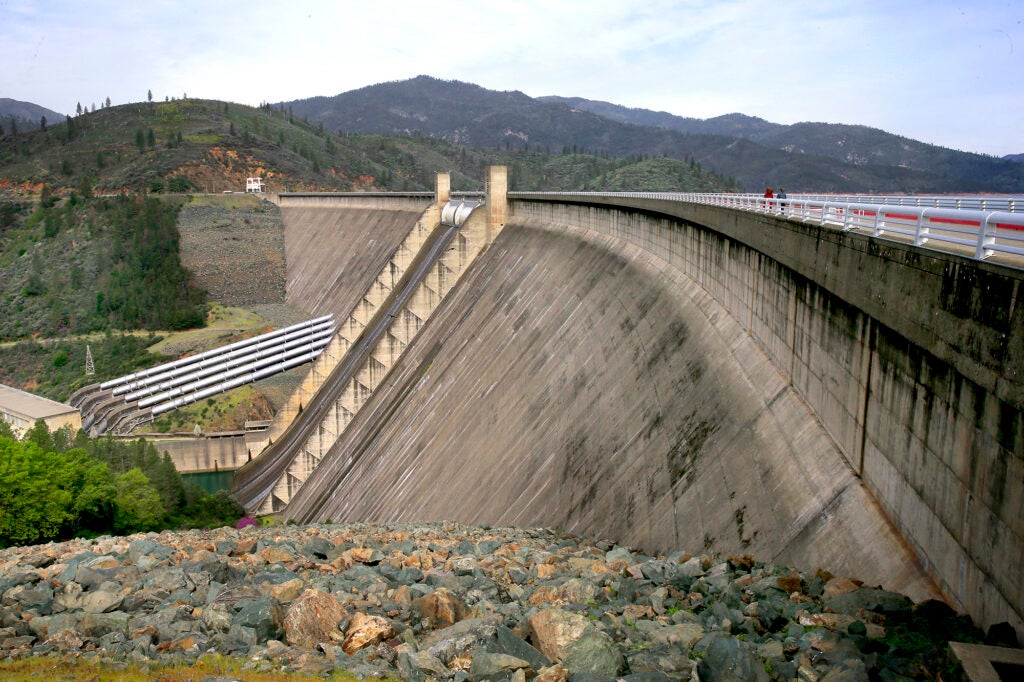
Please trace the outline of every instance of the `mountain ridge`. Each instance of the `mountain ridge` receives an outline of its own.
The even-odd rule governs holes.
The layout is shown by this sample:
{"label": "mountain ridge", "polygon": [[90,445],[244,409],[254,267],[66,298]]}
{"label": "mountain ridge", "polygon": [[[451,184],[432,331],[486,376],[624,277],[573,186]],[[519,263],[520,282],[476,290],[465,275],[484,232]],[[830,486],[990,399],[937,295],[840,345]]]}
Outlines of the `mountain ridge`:
{"label": "mountain ridge", "polygon": [[805,123],[785,126],[742,114],[730,114],[705,121],[577,98],[530,97],[518,91],[492,91],[471,83],[420,76],[406,80],[373,85],[328,97],[324,96],[275,104],[340,132],[430,136],[479,147],[542,148],[549,151],[581,149],[598,154],[664,156],[683,160],[693,158],[722,175],[736,177],[747,191],[783,184],[793,191],[846,192],[1024,192],[1024,169],[1009,160],[946,149],[862,126]]}
{"label": "mountain ridge", "polygon": [[4,97],[0,97],[0,135],[12,132],[12,122],[16,129],[25,130],[31,130],[41,127],[41,121],[44,116],[48,125],[55,124],[65,119],[65,115],[33,103]]}
{"label": "mountain ridge", "polygon": [[[373,84],[330,97],[321,96],[253,108],[209,100],[134,103],[68,117],[56,114],[50,132],[27,129],[29,119],[19,118],[23,133],[52,135],[64,129],[63,149],[52,149],[43,169],[22,159],[39,139],[0,132],[0,179],[15,165],[21,178],[2,180],[38,189],[40,182],[77,185],[79,166],[91,166],[99,188],[111,191],[146,189],[175,174],[190,178],[189,188],[218,191],[227,172],[233,185],[247,174],[265,171],[283,181],[283,189],[429,189],[431,173],[453,170],[453,180],[479,179],[479,163],[506,163],[513,166],[513,188],[536,189],[610,189],[595,180],[613,173],[632,182],[654,181],[650,187],[630,187],[663,191],[698,189],[672,185],[694,163],[734,182],[733,187],[760,192],[766,186],[786,186],[791,193],[1024,193],[1024,166],[1014,154],[1002,159],[938,147],[861,125],[802,122],[786,126],[738,112],[701,120],[577,97],[531,97],[519,91],[493,91],[474,84],[430,76]],[[86,153],[76,134],[97,124],[155,132],[158,143],[138,146],[141,157],[131,158],[131,138],[98,145],[94,140]],[[214,139],[244,162],[230,168],[209,168],[209,159],[184,158],[191,142]],[[618,173],[619,165],[658,158],[674,159],[675,167],[655,166],[668,174],[657,178],[651,166]],[[559,168],[573,167],[576,173],[584,167],[565,162],[559,156],[586,155],[594,161],[574,181],[559,175]],[[132,168],[113,181],[100,165],[112,158]],[[207,101],[209,111],[165,112]],[[390,135],[396,141],[370,144],[359,136]],[[44,110],[12,99],[29,116]],[[110,118],[135,111],[134,123]],[[230,153],[217,160],[222,166],[232,166]],[[96,155],[92,163],[82,163],[84,156]],[[190,129],[183,139],[167,139]],[[206,122],[201,129],[189,115]],[[193,149],[208,156],[217,150]]]}

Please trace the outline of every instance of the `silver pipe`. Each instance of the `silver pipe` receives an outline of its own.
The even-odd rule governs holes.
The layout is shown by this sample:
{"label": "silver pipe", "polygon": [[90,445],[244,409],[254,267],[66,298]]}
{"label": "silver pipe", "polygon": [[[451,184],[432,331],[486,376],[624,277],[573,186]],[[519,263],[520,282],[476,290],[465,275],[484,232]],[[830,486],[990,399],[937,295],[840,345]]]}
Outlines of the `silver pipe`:
{"label": "silver pipe", "polygon": [[324,341],[324,345],[334,335],[333,324],[331,326],[311,332],[304,330],[275,339],[266,346],[242,349],[228,359],[206,364],[200,369],[186,373],[173,373],[167,381],[155,382],[158,377],[152,377],[152,382],[124,396],[124,401],[129,402],[173,388],[218,371],[243,364],[291,348],[314,341]]}
{"label": "silver pipe", "polygon": [[[280,330],[246,340],[246,346],[224,351],[230,346],[215,349],[224,352],[191,362],[168,371],[139,378],[134,381],[117,386],[111,393],[116,396],[137,390],[155,382],[161,381],[178,376],[183,372],[196,371],[194,365],[203,368],[218,364],[226,359],[237,357],[245,357],[255,349],[263,348],[280,343],[285,340],[304,336],[329,328],[333,328],[333,321],[325,321],[314,325],[288,331]],[[186,360],[192,360],[201,356],[194,356]]]}
{"label": "silver pipe", "polygon": [[198,401],[217,394],[287,370],[313,360],[317,357],[318,353],[310,353],[268,368],[265,368],[206,389],[157,406],[152,409],[152,414],[156,416],[163,413]]}
{"label": "silver pipe", "polygon": [[259,340],[283,334],[331,319],[334,314],[329,314],[258,336],[237,342],[192,356],[163,364],[101,383],[100,388],[104,390],[138,378],[148,376],[156,372],[166,371],[172,368],[184,366],[206,358],[221,354],[226,351],[248,346],[258,342]]}
{"label": "silver pipe", "polygon": [[145,398],[139,401],[138,407],[143,408],[169,400],[176,397],[257,369],[287,360],[301,354],[315,353],[318,355],[327,344],[326,340],[321,343],[304,343],[299,347],[295,347],[272,356],[240,366],[231,367],[222,372],[209,375],[197,380]]}

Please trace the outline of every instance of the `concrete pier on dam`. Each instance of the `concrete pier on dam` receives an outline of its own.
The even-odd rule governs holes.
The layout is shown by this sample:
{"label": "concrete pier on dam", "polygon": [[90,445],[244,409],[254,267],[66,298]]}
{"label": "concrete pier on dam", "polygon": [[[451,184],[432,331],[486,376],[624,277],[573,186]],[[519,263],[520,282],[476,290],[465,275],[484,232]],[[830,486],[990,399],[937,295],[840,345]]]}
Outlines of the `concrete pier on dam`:
{"label": "concrete pier on dam", "polygon": [[[941,596],[985,625],[1008,620],[1022,633],[1024,540],[1024,320],[1022,272],[782,218],[666,201],[511,195],[505,228],[468,269],[286,506],[286,518],[307,521],[447,519],[475,523],[555,526],[656,551],[671,547],[749,554],[811,570],[821,566],[921,598]],[[298,279],[298,264],[288,261],[289,293]],[[320,296],[311,276],[308,301]]]}

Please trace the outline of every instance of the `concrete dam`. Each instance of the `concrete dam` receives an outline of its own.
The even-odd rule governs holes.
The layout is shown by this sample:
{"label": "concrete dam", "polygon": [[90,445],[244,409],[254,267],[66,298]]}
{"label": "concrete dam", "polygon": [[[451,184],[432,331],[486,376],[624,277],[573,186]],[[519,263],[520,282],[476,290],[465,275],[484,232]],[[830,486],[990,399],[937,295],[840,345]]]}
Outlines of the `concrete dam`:
{"label": "concrete dam", "polygon": [[[397,315],[407,332],[388,332],[391,363],[376,371],[372,389],[356,387],[360,408],[331,407],[315,433],[316,445],[292,456],[305,467],[274,490],[285,518],[299,521],[444,520],[496,525],[547,526],[643,548],[741,553],[810,570],[821,567],[922,598],[941,597],[985,625],[1008,620],[1022,633],[1024,541],[1024,272],[780,217],[654,199],[505,194],[501,182],[488,182],[487,204],[462,228],[479,253],[447,281],[441,263],[430,271],[430,316]],[[368,301],[388,299],[390,285],[380,283],[411,230],[434,228],[448,192],[440,186],[434,197],[346,197],[282,195],[289,302],[314,313],[369,318]],[[269,435],[276,442],[298,414],[325,410],[312,378]],[[242,482],[261,457],[239,470]],[[468,250],[458,241],[446,259]]]}

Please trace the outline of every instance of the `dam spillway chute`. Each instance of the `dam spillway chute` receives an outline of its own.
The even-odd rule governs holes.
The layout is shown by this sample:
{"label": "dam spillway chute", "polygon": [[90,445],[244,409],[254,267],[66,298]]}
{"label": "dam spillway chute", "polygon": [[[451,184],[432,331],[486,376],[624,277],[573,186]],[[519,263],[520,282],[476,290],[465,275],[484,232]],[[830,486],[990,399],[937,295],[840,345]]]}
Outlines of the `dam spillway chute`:
{"label": "dam spillway chute", "polygon": [[480,199],[464,198],[462,199],[454,199],[446,203],[441,212],[441,223],[446,226],[459,228],[468,220],[473,211],[483,203]]}

